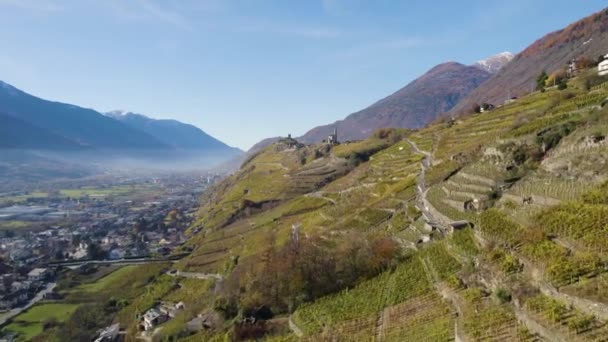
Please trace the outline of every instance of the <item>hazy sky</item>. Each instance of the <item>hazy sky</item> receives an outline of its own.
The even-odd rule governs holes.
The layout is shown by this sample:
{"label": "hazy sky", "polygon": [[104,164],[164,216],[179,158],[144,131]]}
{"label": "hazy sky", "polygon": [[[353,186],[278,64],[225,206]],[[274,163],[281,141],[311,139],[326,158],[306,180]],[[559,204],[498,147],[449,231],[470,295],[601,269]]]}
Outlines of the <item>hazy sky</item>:
{"label": "hazy sky", "polygon": [[263,138],[291,133],[298,136],[317,125],[333,122],[390,94],[438,63],[453,60],[468,64],[501,51],[518,52],[541,36],[606,6],[605,0],[487,0],[483,1],[283,0],[270,1],[260,0],[0,0],[0,79],[30,93],[48,99],[72,103],[102,111],[125,109],[157,118],[173,118],[193,124],[229,144],[246,149]]}

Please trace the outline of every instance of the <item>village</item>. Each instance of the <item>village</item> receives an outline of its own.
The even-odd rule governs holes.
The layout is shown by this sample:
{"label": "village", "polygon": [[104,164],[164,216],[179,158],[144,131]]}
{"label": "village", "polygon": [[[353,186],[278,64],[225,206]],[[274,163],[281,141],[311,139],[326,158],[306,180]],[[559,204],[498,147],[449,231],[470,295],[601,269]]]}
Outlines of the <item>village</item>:
{"label": "village", "polygon": [[184,233],[194,216],[200,194],[211,184],[221,177],[217,174],[204,173],[164,176],[105,179],[94,187],[63,191],[49,191],[43,196],[38,193],[10,193],[0,198],[0,310],[0,325],[5,323],[13,316],[42,299],[53,299],[56,275],[63,267],[86,269],[97,263],[113,263],[129,260],[145,261],[149,259],[168,258],[185,240]]}

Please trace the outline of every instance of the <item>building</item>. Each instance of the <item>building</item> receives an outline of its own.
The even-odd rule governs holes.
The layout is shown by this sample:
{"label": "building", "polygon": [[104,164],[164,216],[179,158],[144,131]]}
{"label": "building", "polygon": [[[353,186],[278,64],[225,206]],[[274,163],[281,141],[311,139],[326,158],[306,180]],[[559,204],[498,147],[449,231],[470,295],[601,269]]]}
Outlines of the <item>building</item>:
{"label": "building", "polygon": [[599,76],[604,76],[608,75],[608,53],[604,58],[604,60],[598,64],[598,72]]}
{"label": "building", "polygon": [[328,136],[327,143],[330,144],[335,145],[333,144],[338,144],[338,137],[337,128],[334,128],[334,132]]}
{"label": "building", "polygon": [[164,314],[159,310],[155,308],[151,308],[145,313],[141,322],[141,328],[146,331],[148,331],[152,329],[156,326],[163,323],[168,320],[168,315]]}
{"label": "building", "polygon": [[574,77],[578,71],[577,61],[576,59],[572,59],[569,63],[567,67],[567,77],[570,78]]}
{"label": "building", "polygon": [[48,269],[44,268],[35,268],[29,272],[28,275],[28,280],[33,281],[39,281],[43,280],[47,278],[49,274]]}

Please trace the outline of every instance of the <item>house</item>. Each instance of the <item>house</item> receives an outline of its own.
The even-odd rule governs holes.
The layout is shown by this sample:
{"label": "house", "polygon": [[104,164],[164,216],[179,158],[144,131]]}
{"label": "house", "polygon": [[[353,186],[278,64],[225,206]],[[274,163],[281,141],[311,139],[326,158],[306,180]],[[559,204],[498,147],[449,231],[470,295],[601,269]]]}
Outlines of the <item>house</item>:
{"label": "house", "polygon": [[39,281],[44,280],[49,276],[49,272],[47,268],[35,268],[29,272],[28,275],[28,280],[33,281]]}
{"label": "house", "polygon": [[483,113],[487,111],[490,111],[496,108],[495,107],[493,104],[487,103],[483,103],[480,107],[480,113]]}
{"label": "house", "polygon": [[143,316],[143,318],[140,324],[140,328],[145,331],[148,331],[152,329],[156,326],[165,322],[175,317],[177,313],[185,308],[184,302],[180,302],[176,304],[163,303],[155,307],[148,310]]}
{"label": "house", "polygon": [[608,75],[608,53],[604,58],[604,60],[598,64],[598,75],[600,76],[604,76]]}
{"label": "house", "polygon": [[143,316],[140,326],[145,332],[152,329],[156,326],[165,322],[169,319],[168,315],[162,312],[156,308],[152,308],[147,311]]}
{"label": "house", "polygon": [[111,250],[110,251],[108,254],[108,258],[111,260],[123,259],[124,258],[126,253],[123,249],[115,248]]}

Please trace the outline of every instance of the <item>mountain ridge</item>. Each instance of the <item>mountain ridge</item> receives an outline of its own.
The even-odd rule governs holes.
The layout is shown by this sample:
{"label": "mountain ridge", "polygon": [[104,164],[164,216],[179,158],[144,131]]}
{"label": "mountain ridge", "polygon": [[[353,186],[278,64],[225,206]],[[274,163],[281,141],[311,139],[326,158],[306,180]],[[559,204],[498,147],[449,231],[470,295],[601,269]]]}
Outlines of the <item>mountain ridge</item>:
{"label": "mountain ridge", "polygon": [[448,115],[461,115],[471,111],[472,106],[485,102],[496,105],[500,104],[512,97],[516,97],[528,93],[536,87],[536,78],[544,71],[550,74],[556,71],[565,71],[567,65],[572,59],[585,58],[592,61],[608,52],[608,8],[604,9],[553,32],[549,33],[538,39],[515,56],[513,60],[478,88],[472,91],[450,111]]}
{"label": "mountain ridge", "polygon": [[162,142],[174,148],[192,150],[214,150],[223,151],[231,153],[242,153],[240,149],[231,147],[211,136],[198,127],[172,119],[154,119],[142,114],[121,110],[115,110],[103,114],[137,129],[145,132],[158,139]]}
{"label": "mountain ridge", "polygon": [[375,129],[387,127],[419,128],[435,119],[441,114],[451,109],[462,98],[485,81],[490,78],[491,74],[482,68],[474,65],[470,66],[451,61],[434,66],[424,74],[397,91],[365,108],[331,124],[316,127],[310,130],[298,139],[306,143],[321,141],[337,127],[341,140],[357,140],[369,136]]}

